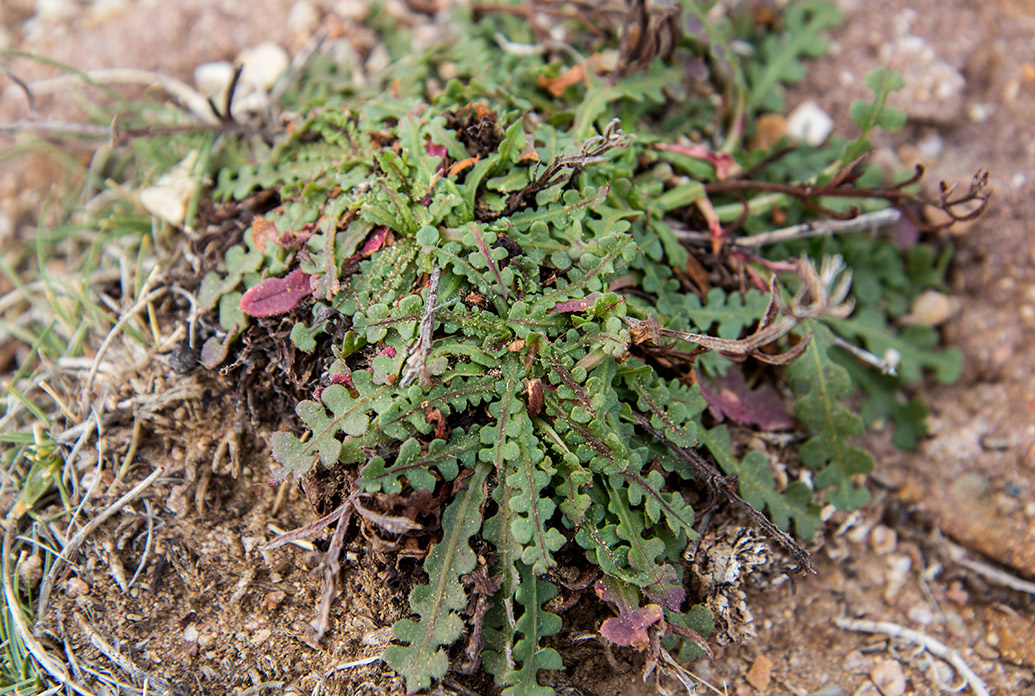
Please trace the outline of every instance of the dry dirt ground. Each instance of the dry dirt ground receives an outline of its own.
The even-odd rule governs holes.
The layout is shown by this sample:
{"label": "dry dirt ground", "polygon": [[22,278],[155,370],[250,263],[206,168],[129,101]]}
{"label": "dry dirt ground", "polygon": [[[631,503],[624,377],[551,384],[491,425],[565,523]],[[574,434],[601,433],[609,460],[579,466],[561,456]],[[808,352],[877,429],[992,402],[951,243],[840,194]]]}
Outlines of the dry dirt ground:
{"label": "dry dirt ground", "polygon": [[[790,103],[814,100],[844,126],[851,98],[864,95],[862,75],[888,61],[906,74],[910,84],[902,104],[912,118],[905,132],[882,139],[880,156],[895,163],[925,163],[930,181],[966,182],[980,167],[990,171],[996,192],[988,215],[955,231],[957,257],[952,281],[957,310],[944,326],[946,338],[966,353],[964,376],[956,385],[927,388],[932,434],[914,453],[895,450],[879,432],[868,443],[879,454],[873,504],[855,515],[832,518],[812,577],[750,591],[759,637],[748,644],[718,650],[715,662],[692,665],[693,672],[731,694],[862,695],[940,694],[959,684],[959,675],[903,641],[851,631],[835,622],[847,618],[890,622],[930,637],[953,649],[996,695],[1035,694],[1035,634],[1032,581],[1035,575],[1035,245],[1031,208],[1035,182],[1035,4],[1028,2],[842,0],[847,17],[832,54],[818,63]],[[381,652],[404,609],[403,594],[360,552],[347,560],[327,639],[317,644],[308,626],[318,589],[315,552],[295,548],[262,554],[256,548],[271,536],[271,523],[284,530],[311,521],[312,514],[296,489],[263,487],[269,470],[263,433],[241,434],[236,478],[231,456],[211,474],[211,461],[236,420],[227,390],[217,382],[169,377],[147,384],[156,394],[176,385],[184,398],[150,423],[137,459],[144,473],[157,463],[168,467],[169,477],[155,488],[153,560],[139,582],[126,594],[117,588],[120,557],[132,571],[139,557],[144,517],[102,533],[61,593],[48,629],[66,636],[85,661],[103,661],[88,643],[90,629],[119,642],[138,668],[162,679],[181,693],[315,693],[370,694],[400,692],[389,670],[379,663],[348,666]],[[81,68],[124,66],[155,68],[188,81],[195,64],[233,57],[240,49],[269,39],[296,51],[324,10],[361,14],[364,3],[269,0],[241,3],[230,0],[47,2],[7,0],[0,5],[0,42],[53,56]],[[558,684],[578,686],[572,693],[655,693],[632,673],[613,675],[597,641],[559,644],[572,668]],[[28,219],[22,214],[47,190],[49,168],[0,172],[0,195],[9,235]],[[491,693],[487,684],[465,681],[458,693]],[[617,653],[619,666],[633,670],[634,655]],[[584,616],[579,630],[592,632],[595,617]],[[18,107],[0,103],[6,117]]]}

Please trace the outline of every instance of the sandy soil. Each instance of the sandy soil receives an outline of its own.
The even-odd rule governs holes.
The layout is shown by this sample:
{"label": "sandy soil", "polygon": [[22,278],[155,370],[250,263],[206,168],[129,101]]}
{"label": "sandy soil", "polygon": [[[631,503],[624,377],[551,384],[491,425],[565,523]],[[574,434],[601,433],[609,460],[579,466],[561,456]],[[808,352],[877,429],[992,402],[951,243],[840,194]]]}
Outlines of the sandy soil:
{"label": "sandy soil", "polygon": [[[886,637],[852,632],[834,622],[843,618],[895,622],[953,648],[996,695],[1035,693],[1035,634],[1031,593],[1005,587],[988,568],[1031,581],[1035,576],[1035,343],[1035,238],[1028,210],[1035,188],[1035,3],[915,0],[911,3],[843,1],[847,15],[833,54],[819,62],[789,103],[814,100],[844,125],[850,99],[865,95],[861,76],[886,61],[905,72],[911,88],[902,104],[912,116],[907,131],[881,140],[881,156],[904,164],[925,163],[929,180],[966,183],[979,167],[991,171],[996,194],[988,216],[954,231],[958,257],[952,280],[958,311],[944,326],[947,338],[966,353],[964,376],[957,384],[927,389],[933,435],[914,452],[897,451],[878,432],[869,439],[879,456],[873,503],[856,516],[835,516],[817,557],[816,576],[751,591],[759,638],[745,645],[719,649],[716,662],[693,665],[695,673],[733,694],[860,695],[941,694],[944,665]],[[304,498],[293,488],[267,489],[266,432],[242,434],[237,477],[229,463],[210,475],[205,471],[235,417],[227,388],[198,376],[188,399],[148,433],[140,458],[170,466],[170,478],[156,487],[156,500],[165,501],[155,533],[154,560],[135,588],[123,594],[111,570],[113,559],[132,569],[141,553],[141,527],[111,531],[108,548],[99,540],[76,575],[84,585],[67,584],[49,628],[92,657],[87,625],[129,647],[137,667],[162,678],[179,693],[311,693],[318,682],[327,694],[399,693],[393,674],[379,663],[333,669],[378,654],[390,638],[387,627],[404,613],[404,594],[354,541],[327,640],[316,644],[308,627],[318,588],[315,553],[301,549],[258,552],[273,524],[285,530],[313,519]],[[74,3],[42,20],[27,0],[12,0],[0,7],[8,43],[86,68],[120,66],[155,68],[187,80],[198,63],[232,57],[241,49],[269,39],[295,51],[311,28],[302,4],[322,12],[321,3],[263,0],[244,11],[233,0],[205,0]],[[614,674],[596,641],[559,644],[573,667],[559,681],[581,694],[655,693],[632,673]],[[0,173],[0,191],[9,234],[17,231],[54,170],[41,167]],[[448,688],[459,693],[491,693],[487,684],[466,681]],[[6,117],[21,108],[6,91],[0,111]],[[620,668],[633,670],[634,655],[617,652]],[[591,632],[594,617],[572,617]]]}

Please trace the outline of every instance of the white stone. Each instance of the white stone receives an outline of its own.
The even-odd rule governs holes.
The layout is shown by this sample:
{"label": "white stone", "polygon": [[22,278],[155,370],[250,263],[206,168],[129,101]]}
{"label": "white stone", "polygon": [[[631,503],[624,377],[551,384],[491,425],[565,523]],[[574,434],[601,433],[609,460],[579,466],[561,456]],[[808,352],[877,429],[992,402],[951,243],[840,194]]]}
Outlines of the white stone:
{"label": "white stone", "polygon": [[316,6],[308,0],[299,0],[292,7],[287,16],[286,23],[288,30],[294,34],[301,34],[305,35],[314,33],[318,26],[320,21],[320,13]]}
{"label": "white stone", "polygon": [[123,14],[131,8],[130,0],[94,0],[89,9],[89,18],[92,22],[99,23]]}
{"label": "white stone", "polygon": [[75,17],[79,13],[79,8],[76,3],[71,0],[36,0],[35,9],[36,11],[35,18],[44,23],[57,24],[67,21]]}
{"label": "white stone", "polygon": [[928,626],[934,622],[935,618],[934,614],[929,607],[922,605],[916,605],[909,610],[907,616],[912,623],[922,626]]}
{"label": "white stone", "polygon": [[189,201],[200,181],[194,173],[198,152],[193,150],[167,173],[161,176],[155,184],[141,190],[138,195],[141,204],[152,214],[177,227],[183,226]]}
{"label": "white stone", "polygon": [[240,80],[245,85],[249,85],[268,91],[282,74],[289,68],[290,59],[286,51],[276,43],[270,42],[265,42],[252,48],[246,49],[239,54],[238,60],[243,66]]}
{"label": "white stone", "polygon": [[936,160],[943,150],[944,146],[944,140],[936,133],[923,138],[916,146],[917,152],[923,157],[929,160]]}
{"label": "white stone", "polygon": [[227,61],[218,61],[198,65],[194,70],[194,82],[200,92],[219,103],[233,76],[233,65]]}
{"label": "white stone", "polygon": [[362,0],[342,0],[334,6],[335,13],[343,19],[361,22],[367,17],[368,11],[367,4]]}
{"label": "white stone", "polygon": [[192,624],[186,627],[183,632],[182,637],[184,641],[188,643],[192,643],[197,642],[199,637],[199,633],[196,627]]}
{"label": "white stone", "polygon": [[812,101],[806,101],[794,109],[788,117],[787,128],[788,135],[799,142],[803,142],[811,146],[819,146],[824,142],[833,130],[833,120],[819,105]]}
{"label": "white stone", "polygon": [[927,290],[917,296],[912,305],[910,318],[913,322],[933,326],[938,326],[954,316],[960,309],[959,301],[935,290]]}
{"label": "white stone", "polygon": [[883,696],[903,696],[906,688],[906,680],[900,663],[894,660],[886,660],[878,665],[870,674],[871,678]]}

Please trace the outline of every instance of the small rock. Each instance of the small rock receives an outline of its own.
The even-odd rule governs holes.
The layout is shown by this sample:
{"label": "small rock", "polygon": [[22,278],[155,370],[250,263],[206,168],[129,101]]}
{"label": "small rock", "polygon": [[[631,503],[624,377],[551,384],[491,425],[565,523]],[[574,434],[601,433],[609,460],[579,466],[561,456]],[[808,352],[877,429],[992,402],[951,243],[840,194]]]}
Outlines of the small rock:
{"label": "small rock", "polygon": [[944,690],[948,690],[956,679],[956,675],[953,669],[946,663],[935,659],[931,664],[926,673],[929,679],[936,685]]}
{"label": "small rock", "polygon": [[769,149],[787,134],[788,128],[787,120],[782,114],[768,113],[759,116],[755,123],[755,134],[751,142],[751,149]]}
{"label": "small rock", "polygon": [[276,590],[266,595],[263,601],[263,606],[266,612],[271,612],[282,603],[286,597],[286,593],[280,590]]}
{"label": "small rock", "polygon": [[340,0],[334,7],[335,13],[344,20],[351,20],[357,22],[361,22],[366,19],[368,11],[367,3],[363,0]]}
{"label": "small rock", "polygon": [[98,24],[116,17],[127,12],[131,7],[130,0],[95,0],[90,6],[88,12],[90,21]]}
{"label": "small rock", "polygon": [[894,530],[882,525],[878,525],[872,529],[869,538],[870,546],[877,555],[884,556],[894,551],[897,545],[897,534]]}
{"label": "small rock", "polygon": [[853,696],[879,696],[879,692],[876,686],[871,682],[866,682],[854,692]]}
{"label": "small rock", "polygon": [[965,606],[970,601],[969,593],[964,589],[959,581],[953,581],[945,592],[945,598],[958,606]]}
{"label": "small rock", "polygon": [[137,194],[141,203],[149,212],[176,227],[182,226],[185,218],[189,201],[196,187],[199,183],[193,171],[197,158],[198,150],[193,150],[168,172],[160,177],[154,184],[143,189]]}
{"label": "small rock", "polygon": [[320,19],[320,13],[316,6],[308,0],[298,0],[291,8],[286,19],[286,26],[291,33],[301,36],[305,36],[313,34],[319,25]]}
{"label": "small rock", "polygon": [[973,650],[980,658],[990,661],[998,661],[1000,657],[999,652],[985,641],[981,640],[974,646]]}
{"label": "small rock", "polygon": [[35,18],[41,22],[53,24],[58,24],[66,22],[72,19],[79,13],[79,9],[75,2],[71,0],[36,0],[35,6],[36,12]]}
{"label": "small rock", "polygon": [[76,598],[86,596],[90,591],[89,585],[84,581],[74,576],[65,582],[64,587],[67,594],[70,598]]}
{"label": "small rock", "polygon": [[932,290],[923,291],[914,301],[909,318],[913,322],[931,326],[938,326],[954,316],[960,309],[959,301],[940,292]]}
{"label": "small rock", "polygon": [[912,559],[908,556],[897,554],[893,554],[888,557],[886,563],[886,585],[884,593],[884,600],[890,603],[896,597],[898,593],[907,581],[913,565]]}
{"label": "small rock", "polygon": [[833,120],[819,105],[812,101],[806,101],[794,109],[788,117],[787,124],[787,133],[791,138],[815,147],[821,145],[828,137],[833,129]]}
{"label": "small rock", "polygon": [[763,655],[756,658],[746,676],[747,681],[760,692],[765,692],[768,688],[772,675],[772,670],[773,664],[770,659]]}
{"label": "small rock", "polygon": [[916,148],[919,155],[931,161],[936,160],[944,149],[944,141],[940,135],[934,133],[925,137],[917,144]]}
{"label": "small rock", "polygon": [[18,575],[21,581],[26,587],[33,588],[39,583],[42,575],[42,560],[39,554],[33,554],[24,560],[17,563],[17,569]]}
{"label": "small rock", "polygon": [[880,691],[883,696],[903,696],[906,688],[906,681],[900,663],[894,660],[885,660],[875,667],[870,676],[874,683]]}
{"label": "small rock", "polygon": [[934,620],[934,615],[929,607],[922,605],[918,605],[913,607],[908,611],[907,616],[912,623],[922,626],[929,626]]}
{"label": "small rock", "polygon": [[183,641],[189,643],[193,643],[197,642],[199,637],[199,633],[196,627],[192,624],[186,627],[183,632],[182,637]]}
{"label": "small rock", "polygon": [[867,659],[861,651],[857,650],[851,650],[845,657],[843,663],[843,669],[847,672],[851,672],[860,670],[866,666]]}
{"label": "small rock", "polygon": [[198,65],[194,70],[194,81],[196,86],[201,93],[219,102],[233,77],[233,65],[227,61],[217,61]]}
{"label": "small rock", "polygon": [[844,692],[842,687],[835,685],[830,685],[822,688],[818,691],[812,693],[808,696],[843,696]]}
{"label": "small rock", "polygon": [[276,43],[270,42],[265,42],[255,47],[246,49],[239,54],[237,59],[243,66],[241,77],[242,83],[254,86],[266,91],[270,89],[281,75],[289,68],[290,59],[286,51]]}
{"label": "small rock", "polygon": [[272,635],[272,630],[266,628],[258,631],[250,638],[252,645],[261,645],[267,642]]}

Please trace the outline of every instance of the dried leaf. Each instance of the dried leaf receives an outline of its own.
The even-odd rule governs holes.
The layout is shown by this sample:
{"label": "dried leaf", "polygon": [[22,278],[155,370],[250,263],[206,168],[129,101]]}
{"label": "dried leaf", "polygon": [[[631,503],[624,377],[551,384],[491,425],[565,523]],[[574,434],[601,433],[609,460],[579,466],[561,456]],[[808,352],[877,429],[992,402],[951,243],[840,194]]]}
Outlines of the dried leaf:
{"label": "dried leaf", "polygon": [[562,96],[568,88],[585,81],[586,75],[586,70],[587,60],[573,66],[564,73],[556,77],[550,78],[543,75],[538,76],[538,85],[550,93],[553,97],[558,98]]}
{"label": "dried leaf", "polygon": [[303,225],[297,232],[291,230],[280,232],[274,223],[258,215],[253,221],[252,230],[252,239],[258,251],[265,253],[268,241],[285,249],[298,249],[311,237],[317,232],[317,226],[314,222]]}

